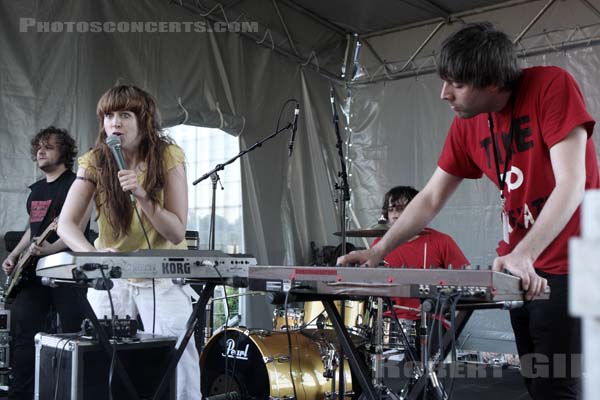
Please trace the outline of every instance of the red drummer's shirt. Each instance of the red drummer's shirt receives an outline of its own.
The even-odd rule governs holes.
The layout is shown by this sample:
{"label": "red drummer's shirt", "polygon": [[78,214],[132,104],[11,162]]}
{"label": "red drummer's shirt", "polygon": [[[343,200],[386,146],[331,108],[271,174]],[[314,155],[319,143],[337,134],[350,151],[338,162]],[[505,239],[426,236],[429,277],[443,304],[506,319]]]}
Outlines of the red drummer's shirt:
{"label": "red drummer's shirt", "polygon": [[[416,238],[400,245],[386,255],[384,259],[388,267],[395,268],[401,267],[414,268],[447,268],[451,265],[457,267],[468,265],[468,261],[454,240],[448,235],[430,228],[425,228]],[[410,308],[416,310],[420,309],[420,300],[416,298],[392,298],[394,304]],[[416,311],[404,309],[396,309],[396,314],[398,318],[415,320],[419,318]],[[376,238],[372,245],[375,245],[381,238]]]}

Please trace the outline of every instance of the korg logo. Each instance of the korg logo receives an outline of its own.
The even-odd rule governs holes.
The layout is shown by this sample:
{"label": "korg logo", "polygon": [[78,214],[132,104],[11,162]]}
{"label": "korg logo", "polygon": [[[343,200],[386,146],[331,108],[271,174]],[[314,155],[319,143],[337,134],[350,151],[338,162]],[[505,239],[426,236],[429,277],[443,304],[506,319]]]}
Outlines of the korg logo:
{"label": "korg logo", "polygon": [[190,262],[163,262],[162,265],[163,274],[191,274]]}

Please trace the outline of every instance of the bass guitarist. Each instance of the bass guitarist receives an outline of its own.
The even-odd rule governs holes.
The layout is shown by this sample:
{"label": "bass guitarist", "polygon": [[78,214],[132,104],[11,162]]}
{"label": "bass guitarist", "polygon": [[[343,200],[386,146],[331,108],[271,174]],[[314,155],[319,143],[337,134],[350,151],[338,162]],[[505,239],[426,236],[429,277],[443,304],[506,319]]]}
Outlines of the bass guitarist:
{"label": "bass guitarist", "polygon": [[[13,373],[9,391],[9,399],[32,399],[34,389],[35,355],[34,337],[37,332],[48,331],[47,326],[48,315],[53,305],[58,312],[61,332],[78,332],[84,317],[81,304],[85,299],[87,290],[73,287],[60,287],[52,288],[43,286],[35,274],[35,266],[39,257],[65,250],[67,245],[54,233],[50,234],[46,240],[37,245],[33,240],[44,231],[60,213],[68,191],[76,176],[72,170],[77,150],[74,139],[64,130],[53,127],[49,127],[38,132],[31,141],[31,156],[45,177],[29,187],[31,191],[26,204],[29,217],[29,227],[15,248],[2,263],[2,268],[7,275],[11,274],[18,263],[19,257],[33,256],[32,261],[22,269],[19,284],[14,291],[15,295],[11,309],[14,316],[14,324],[11,334],[14,341],[12,363]],[[89,217],[84,219],[89,228]]]}

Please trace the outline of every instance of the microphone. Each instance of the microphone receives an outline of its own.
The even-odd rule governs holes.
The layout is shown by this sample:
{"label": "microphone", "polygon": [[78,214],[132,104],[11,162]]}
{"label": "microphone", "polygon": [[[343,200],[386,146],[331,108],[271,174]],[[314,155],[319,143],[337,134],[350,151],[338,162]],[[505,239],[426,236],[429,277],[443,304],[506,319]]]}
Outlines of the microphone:
{"label": "microphone", "polygon": [[115,135],[110,135],[112,136],[108,136],[105,142],[108,147],[109,147],[118,166],[119,170],[123,170],[127,169],[123,155],[121,149],[121,140],[119,136]]}
{"label": "microphone", "polygon": [[297,128],[297,124],[298,118],[300,111],[300,107],[299,103],[296,103],[296,107],[294,111],[294,117],[292,125],[292,134],[288,147],[288,156],[291,157],[293,151],[293,147]]}
{"label": "microphone", "polygon": [[[119,170],[123,170],[127,169],[127,168],[121,149],[121,140],[119,136],[115,135],[110,135],[112,136],[108,136],[105,142],[110,149],[117,164]],[[130,198],[132,202],[135,202],[135,199],[132,193],[130,191]]]}

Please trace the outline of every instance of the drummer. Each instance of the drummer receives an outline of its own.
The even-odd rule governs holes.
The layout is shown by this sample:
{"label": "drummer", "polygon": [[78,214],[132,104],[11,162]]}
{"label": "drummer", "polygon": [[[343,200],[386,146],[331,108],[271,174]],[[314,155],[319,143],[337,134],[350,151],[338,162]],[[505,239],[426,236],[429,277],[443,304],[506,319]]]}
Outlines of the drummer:
{"label": "drummer", "polygon": [[[394,268],[400,267],[417,268],[447,268],[451,265],[457,267],[470,264],[453,239],[448,235],[439,231],[426,227],[420,233],[391,251],[384,259],[385,265]],[[419,192],[414,188],[409,186],[395,186],[385,194],[382,207],[382,214],[390,226],[396,221],[409,203]],[[393,298],[394,308],[399,319],[416,320],[420,319],[419,311],[421,302],[416,298]],[[376,244],[381,238],[376,238],[372,245]]]}

